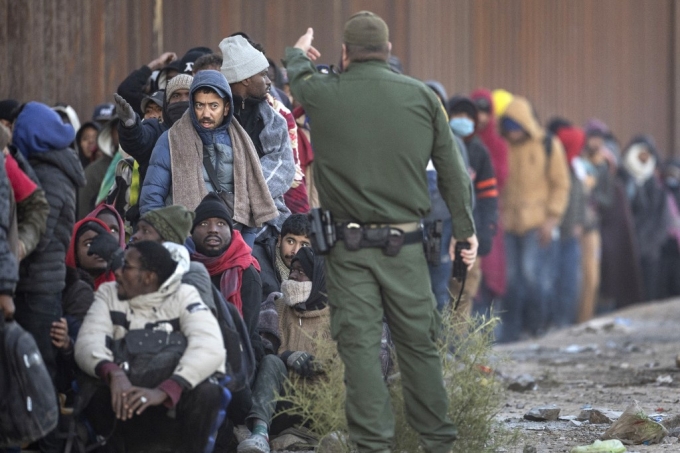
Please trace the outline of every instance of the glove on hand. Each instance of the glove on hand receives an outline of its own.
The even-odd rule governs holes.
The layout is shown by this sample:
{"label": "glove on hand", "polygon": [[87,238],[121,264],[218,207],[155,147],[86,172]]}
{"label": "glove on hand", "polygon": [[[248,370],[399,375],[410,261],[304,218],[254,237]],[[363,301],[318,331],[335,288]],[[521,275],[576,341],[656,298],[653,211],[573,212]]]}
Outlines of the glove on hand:
{"label": "glove on hand", "polygon": [[123,97],[116,93],[114,93],[114,100],[116,111],[118,117],[125,127],[129,128],[135,125],[136,119],[136,114],[131,106]]}
{"label": "glove on hand", "polygon": [[93,238],[87,253],[89,255],[96,255],[107,261],[110,266],[115,254],[119,249],[119,244],[117,239],[107,232],[105,233],[101,233]]}
{"label": "glove on hand", "polygon": [[281,358],[286,364],[288,368],[293,370],[299,375],[303,377],[312,377],[316,372],[316,368],[314,360],[314,356],[305,351],[286,351],[281,354]]}

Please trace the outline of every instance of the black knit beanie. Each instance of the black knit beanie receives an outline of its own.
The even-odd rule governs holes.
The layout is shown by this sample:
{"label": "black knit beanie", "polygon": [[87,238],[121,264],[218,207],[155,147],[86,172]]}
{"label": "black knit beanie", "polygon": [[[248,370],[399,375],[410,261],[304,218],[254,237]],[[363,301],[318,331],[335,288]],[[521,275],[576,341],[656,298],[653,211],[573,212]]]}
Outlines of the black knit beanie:
{"label": "black knit beanie", "polygon": [[231,230],[233,231],[233,221],[225,203],[216,193],[210,191],[196,208],[195,213],[195,218],[192,227],[192,232],[195,227],[203,221],[210,218],[217,218],[224,219],[228,224]]}

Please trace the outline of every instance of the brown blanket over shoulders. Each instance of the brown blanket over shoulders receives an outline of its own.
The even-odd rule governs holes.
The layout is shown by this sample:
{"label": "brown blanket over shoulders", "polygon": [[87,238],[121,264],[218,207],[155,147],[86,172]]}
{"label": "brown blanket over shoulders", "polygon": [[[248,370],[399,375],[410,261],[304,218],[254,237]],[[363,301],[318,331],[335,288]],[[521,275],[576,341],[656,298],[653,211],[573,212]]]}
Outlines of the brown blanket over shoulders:
{"label": "brown blanket over shoulders", "polygon": [[[232,143],[234,180],[234,221],[253,227],[261,225],[279,215],[264,178],[258,156],[251,140],[243,128],[234,119],[228,128]],[[191,120],[189,110],[169,130],[169,143],[171,163],[173,204],[180,204],[193,212],[207,193],[203,175],[203,144]]]}

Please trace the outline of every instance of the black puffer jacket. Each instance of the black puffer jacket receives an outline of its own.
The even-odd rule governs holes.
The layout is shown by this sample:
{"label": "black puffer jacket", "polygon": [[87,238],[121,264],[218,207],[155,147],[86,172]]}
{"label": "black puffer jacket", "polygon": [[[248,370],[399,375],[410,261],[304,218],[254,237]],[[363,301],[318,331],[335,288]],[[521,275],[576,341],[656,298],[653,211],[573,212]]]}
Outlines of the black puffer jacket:
{"label": "black puffer jacket", "polygon": [[277,235],[270,235],[265,238],[259,239],[254,245],[252,254],[257,260],[261,267],[260,276],[262,284],[262,301],[266,301],[271,293],[281,291],[281,276],[278,271],[276,265],[276,255]]}
{"label": "black puffer jacket", "polygon": [[118,125],[118,130],[120,145],[124,151],[134,158],[139,163],[140,185],[140,191],[147,172],[152,152],[159,137],[169,128],[167,121],[161,123],[157,118],[141,121],[137,115],[135,125],[129,128],[124,126],[120,121]]}
{"label": "black puffer jacket", "polygon": [[33,154],[29,160],[45,192],[50,208],[46,231],[35,251],[21,262],[20,271],[20,281],[17,287],[17,292],[34,293],[61,293],[65,286],[66,267],[65,258],[75,220],[77,188],[84,186],[85,180],[81,164],[74,150],[65,147],[65,149]]}

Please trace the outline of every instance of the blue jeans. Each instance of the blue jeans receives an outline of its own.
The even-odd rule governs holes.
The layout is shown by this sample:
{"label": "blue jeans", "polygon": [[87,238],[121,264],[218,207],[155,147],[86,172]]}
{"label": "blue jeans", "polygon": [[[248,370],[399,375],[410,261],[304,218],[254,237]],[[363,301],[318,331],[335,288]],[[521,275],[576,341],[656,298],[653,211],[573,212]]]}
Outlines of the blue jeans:
{"label": "blue jeans", "polygon": [[554,278],[554,262],[551,258],[555,251],[554,242],[544,247],[540,245],[539,230],[533,229],[521,236],[505,232],[505,241],[507,272],[507,291],[502,301],[501,316],[502,324],[498,341],[503,342],[518,341],[522,332],[526,331],[533,335],[537,334],[544,328],[548,307],[548,297],[551,292]]}
{"label": "blue jeans", "polygon": [[428,268],[431,280],[431,287],[437,303],[437,310],[441,313],[446,306],[450,303],[451,299],[448,285],[452,275],[452,271],[453,263],[450,258],[449,249],[452,237],[452,223],[451,218],[443,221],[442,229],[440,263],[436,267],[428,263]]}
{"label": "blue jeans", "polygon": [[549,319],[550,323],[558,327],[564,327],[572,324],[576,321],[577,309],[581,288],[581,251],[580,240],[572,236],[557,241],[556,274],[554,296],[550,299],[551,307]]}

